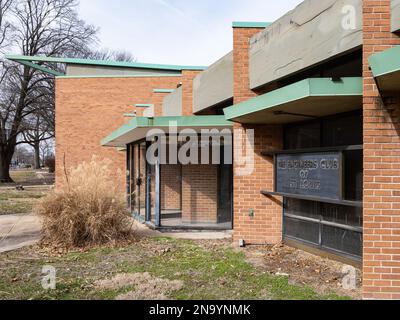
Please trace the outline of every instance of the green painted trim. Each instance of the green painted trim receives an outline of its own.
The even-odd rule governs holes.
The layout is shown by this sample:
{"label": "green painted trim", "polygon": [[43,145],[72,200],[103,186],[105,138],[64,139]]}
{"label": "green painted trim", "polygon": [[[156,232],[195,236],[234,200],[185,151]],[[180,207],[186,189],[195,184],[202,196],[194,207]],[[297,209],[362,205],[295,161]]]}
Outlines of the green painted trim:
{"label": "green painted trim", "polygon": [[22,61],[37,62],[60,63],[66,64],[89,65],[102,66],[115,67],[132,68],[143,69],[166,70],[204,70],[208,67],[204,66],[193,66],[175,65],[153,64],[144,63],[128,62],[123,62],[100,60],[81,59],[71,58],[43,57],[33,56],[11,55],[5,55],[8,60],[20,62]]}
{"label": "green painted trim", "polygon": [[127,113],[122,116],[127,117],[135,117],[138,115],[134,114],[131,114]]}
{"label": "green painted trim", "polygon": [[265,94],[224,109],[224,113],[227,120],[231,120],[263,110],[282,105],[292,102],[310,97],[324,97],[347,96],[362,96],[363,94],[362,77],[355,77],[353,78],[342,78],[341,81],[334,81],[329,78],[313,78],[304,80],[270,92]]}
{"label": "green painted trim", "polygon": [[242,22],[236,21],[238,22],[233,22],[232,25],[233,28],[265,28],[271,25],[273,23],[269,22]]}
{"label": "green painted trim", "polygon": [[379,77],[396,72],[400,72],[400,46],[396,46],[392,48],[379,53],[374,54],[369,57],[369,64],[373,74],[375,78]]}
{"label": "green painted trim", "polygon": [[135,107],[140,108],[149,108],[154,107],[154,104],[135,104]]}
{"label": "green painted trim", "polygon": [[175,91],[175,89],[155,89],[154,88],[153,93],[171,93]]}
{"label": "green painted trim", "polygon": [[176,123],[177,127],[189,128],[202,127],[232,127],[233,123],[225,119],[225,116],[190,116],[186,117],[157,117],[153,118],[143,117],[138,117],[134,118],[128,123],[122,126],[101,141],[101,145],[105,146],[110,143],[128,133],[134,130],[142,128],[149,128],[170,127],[171,123]]}
{"label": "green painted trim", "polygon": [[84,79],[89,78],[87,79],[108,78],[150,78],[171,77],[182,77],[182,75],[180,74],[167,74],[163,73],[165,74],[159,74],[139,75],[108,75],[88,76],[83,75],[79,76],[58,76],[55,78],[60,79]]}
{"label": "green painted trim", "polygon": [[16,62],[34,69],[38,70],[56,77],[59,76],[63,76],[64,74],[37,64],[28,61],[24,61],[16,60]]}

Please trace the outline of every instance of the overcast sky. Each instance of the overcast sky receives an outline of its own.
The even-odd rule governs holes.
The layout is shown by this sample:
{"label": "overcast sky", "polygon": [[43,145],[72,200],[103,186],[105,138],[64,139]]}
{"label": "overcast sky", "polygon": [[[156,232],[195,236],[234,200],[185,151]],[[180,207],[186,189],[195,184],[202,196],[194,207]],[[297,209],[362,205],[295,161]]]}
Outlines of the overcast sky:
{"label": "overcast sky", "polygon": [[227,53],[232,49],[232,21],[258,21],[273,22],[302,1],[301,0],[163,0],[81,0],[80,13],[81,17],[90,23],[100,27],[100,38],[102,46],[112,49],[121,49],[131,52],[139,62],[194,65],[209,65]]}

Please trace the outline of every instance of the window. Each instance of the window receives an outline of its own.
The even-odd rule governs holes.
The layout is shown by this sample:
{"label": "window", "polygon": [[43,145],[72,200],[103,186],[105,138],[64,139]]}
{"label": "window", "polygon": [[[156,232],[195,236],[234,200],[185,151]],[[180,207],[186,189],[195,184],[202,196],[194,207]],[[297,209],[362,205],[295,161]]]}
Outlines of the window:
{"label": "window", "polygon": [[[335,204],[289,198],[284,198],[284,236],[289,239],[294,240],[355,259],[360,260],[362,253],[362,207],[349,204]],[[312,121],[286,126],[284,130],[284,147],[289,150],[333,147],[358,146],[363,144],[362,133],[362,113],[360,111]],[[343,184],[345,201],[362,202],[363,188],[363,150],[346,150],[343,155],[344,167],[344,179]]]}

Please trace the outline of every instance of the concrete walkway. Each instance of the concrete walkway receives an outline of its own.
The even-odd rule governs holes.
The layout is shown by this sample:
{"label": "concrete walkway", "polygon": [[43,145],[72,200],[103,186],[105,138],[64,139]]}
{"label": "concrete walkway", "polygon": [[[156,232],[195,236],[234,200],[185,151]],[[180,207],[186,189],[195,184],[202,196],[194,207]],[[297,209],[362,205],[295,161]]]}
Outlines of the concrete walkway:
{"label": "concrete walkway", "polygon": [[[31,245],[39,241],[40,237],[41,221],[39,217],[33,214],[21,215],[6,215],[0,216],[0,253],[14,250]],[[148,237],[156,237],[163,236],[181,239],[196,240],[207,240],[228,239],[232,237],[232,232],[226,231],[204,232],[178,232],[160,233],[162,232],[152,230],[141,224],[134,222],[134,229],[139,238]]]}
{"label": "concrete walkway", "polygon": [[40,218],[33,214],[24,215],[20,214],[18,215],[6,215],[0,216],[0,253],[15,250],[27,246],[31,245],[37,242],[40,238],[41,222]]}

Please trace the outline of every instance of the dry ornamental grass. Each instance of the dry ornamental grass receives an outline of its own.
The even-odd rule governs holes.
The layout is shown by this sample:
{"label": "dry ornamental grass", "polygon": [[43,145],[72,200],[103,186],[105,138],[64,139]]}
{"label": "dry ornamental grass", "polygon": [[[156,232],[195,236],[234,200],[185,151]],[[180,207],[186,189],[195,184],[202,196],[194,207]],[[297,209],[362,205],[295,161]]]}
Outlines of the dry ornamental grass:
{"label": "dry ornamental grass", "polygon": [[116,188],[110,168],[111,160],[99,160],[94,156],[91,161],[80,164],[77,168],[71,169],[70,173],[65,175],[65,183],[63,188],[43,199],[37,207],[38,214],[43,217],[43,243],[71,248],[80,248],[89,246],[102,245],[133,239],[132,220],[128,213],[123,193]]}

